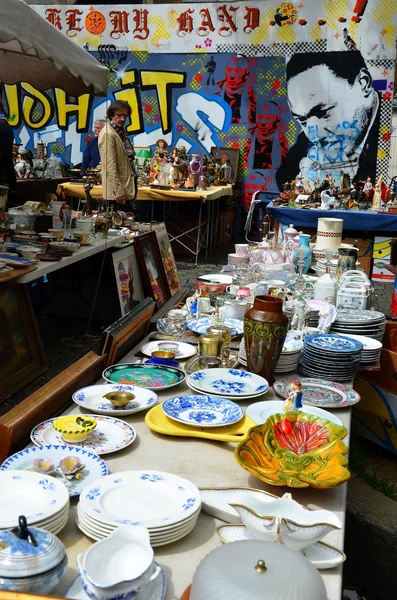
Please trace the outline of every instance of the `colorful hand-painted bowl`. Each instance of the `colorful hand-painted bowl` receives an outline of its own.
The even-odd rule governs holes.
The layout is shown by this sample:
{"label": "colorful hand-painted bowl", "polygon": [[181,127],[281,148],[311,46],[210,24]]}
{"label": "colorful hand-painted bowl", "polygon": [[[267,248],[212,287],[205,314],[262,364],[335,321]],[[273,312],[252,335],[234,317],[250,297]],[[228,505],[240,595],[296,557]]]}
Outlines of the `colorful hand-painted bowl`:
{"label": "colorful hand-painted bowl", "polygon": [[55,430],[62,434],[62,438],[67,442],[80,442],[85,441],[89,433],[95,429],[97,425],[97,421],[93,418],[80,415],[71,415],[69,416],[64,416],[59,418],[54,421],[53,426]]}
{"label": "colorful hand-painted bowl", "polygon": [[251,428],[244,440],[236,447],[235,456],[240,465],[245,469],[267,483],[278,486],[328,488],[334,487],[350,479],[351,474],[346,467],[348,463],[347,455],[348,449],[342,440],[347,434],[346,428],[312,414],[288,412],[283,414],[275,414],[268,418],[265,423]]}

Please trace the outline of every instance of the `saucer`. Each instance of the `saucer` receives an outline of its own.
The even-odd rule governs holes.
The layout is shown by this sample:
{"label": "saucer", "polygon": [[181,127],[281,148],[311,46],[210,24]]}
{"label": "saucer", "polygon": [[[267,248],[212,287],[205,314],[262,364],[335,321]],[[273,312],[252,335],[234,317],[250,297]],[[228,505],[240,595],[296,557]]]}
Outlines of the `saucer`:
{"label": "saucer", "polygon": [[[141,591],[135,596],[135,600],[164,600],[166,589],[166,580],[164,572],[160,567],[161,571],[160,575],[152,582],[143,587]],[[92,600],[84,590],[83,585],[80,575],[78,575],[67,590],[65,594],[65,598],[76,600]]]}
{"label": "saucer", "polygon": [[[301,551],[312,564],[315,567],[320,570],[331,569],[343,563],[346,559],[346,555],[338,549],[323,542],[318,542],[305,548]],[[217,527],[217,533],[223,543],[228,543],[242,540],[259,539],[243,525],[221,525]]]}

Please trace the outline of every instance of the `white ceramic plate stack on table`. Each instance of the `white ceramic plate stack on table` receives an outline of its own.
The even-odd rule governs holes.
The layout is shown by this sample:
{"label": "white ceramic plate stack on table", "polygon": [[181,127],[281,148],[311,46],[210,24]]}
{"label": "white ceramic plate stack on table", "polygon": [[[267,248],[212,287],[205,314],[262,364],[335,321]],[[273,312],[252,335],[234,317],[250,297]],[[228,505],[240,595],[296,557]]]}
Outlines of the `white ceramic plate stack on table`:
{"label": "white ceramic plate stack on table", "polygon": [[[319,311],[328,303],[320,300],[309,300],[309,310],[306,317],[306,321],[307,327],[317,327],[319,319]],[[290,300],[286,302],[285,312],[290,320],[292,316],[293,301]]]}
{"label": "white ceramic plate stack on table", "polygon": [[376,340],[381,341],[384,335],[386,318],[384,314],[378,311],[346,309],[337,310],[337,318],[331,327],[331,332],[347,335],[352,334],[357,335],[361,335],[372,338]]}
{"label": "white ceramic plate stack on table", "polygon": [[[277,373],[293,372],[297,370],[298,365],[303,343],[301,340],[294,338],[289,338],[288,335],[284,343],[281,355],[277,364],[275,371]],[[239,354],[239,361],[243,366],[247,367],[247,361],[244,337],[240,343]]]}
{"label": "white ceramic plate stack on table", "polygon": [[26,517],[28,525],[33,525],[38,528],[42,528],[55,534],[61,531],[67,522],[70,502],[68,489],[62,482],[54,477],[40,473],[16,470],[0,471],[0,488],[3,492],[0,498],[0,529],[9,529],[18,526],[18,517],[22,515]]}
{"label": "white ceramic plate stack on table", "polygon": [[129,471],[112,474],[92,482],[82,491],[77,509],[77,525],[90,539],[99,540],[108,536],[121,524],[144,526],[149,530],[151,547],[160,546],[174,542],[190,533],[195,525],[201,509],[201,499],[199,490],[192,482],[173,474],[159,471],[147,470],[149,471]]}
{"label": "white ceramic plate stack on table", "polygon": [[204,394],[210,394],[231,399],[236,401],[239,399],[247,399],[253,397],[258,397],[266,393],[269,387],[267,380],[258,375],[238,369],[216,368],[198,371],[188,376],[186,382],[189,387],[196,392]]}
{"label": "white ceramic plate stack on table", "polygon": [[360,335],[350,334],[350,333],[345,336],[363,343],[363,347],[360,365],[364,365],[373,363],[379,360],[381,351],[383,344],[379,341],[370,337]]}
{"label": "white ceramic plate stack on table", "polygon": [[348,381],[354,378],[356,374],[360,364],[363,345],[358,341],[334,334],[316,334],[305,337],[303,350],[299,363],[299,372],[307,376],[339,381]]}

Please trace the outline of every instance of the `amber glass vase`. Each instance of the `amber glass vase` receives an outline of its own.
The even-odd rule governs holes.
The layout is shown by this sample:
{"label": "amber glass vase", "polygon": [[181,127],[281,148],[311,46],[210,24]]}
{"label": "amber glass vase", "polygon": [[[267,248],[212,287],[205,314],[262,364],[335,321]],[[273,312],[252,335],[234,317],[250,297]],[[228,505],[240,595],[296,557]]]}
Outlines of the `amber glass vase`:
{"label": "amber glass vase", "polygon": [[282,299],[271,296],[256,296],[253,307],[246,313],[244,321],[244,335],[248,369],[251,372],[263,376],[271,385],[274,381],[274,372],[286,337],[288,326],[288,319],[282,308],[283,303]]}

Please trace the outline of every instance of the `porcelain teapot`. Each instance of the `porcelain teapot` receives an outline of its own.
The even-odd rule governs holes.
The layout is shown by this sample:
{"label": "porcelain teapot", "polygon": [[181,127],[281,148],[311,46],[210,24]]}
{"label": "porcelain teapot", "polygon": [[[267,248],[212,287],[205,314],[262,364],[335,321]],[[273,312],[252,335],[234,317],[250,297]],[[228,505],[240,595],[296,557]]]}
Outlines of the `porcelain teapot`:
{"label": "porcelain teapot", "polygon": [[109,536],[90,547],[85,554],[78,554],[77,559],[77,564],[83,584],[84,589],[88,596],[94,600],[129,600],[136,598],[142,588],[156,579],[161,573],[160,567],[155,564],[153,550],[150,545],[149,531],[145,527],[121,525]]}

